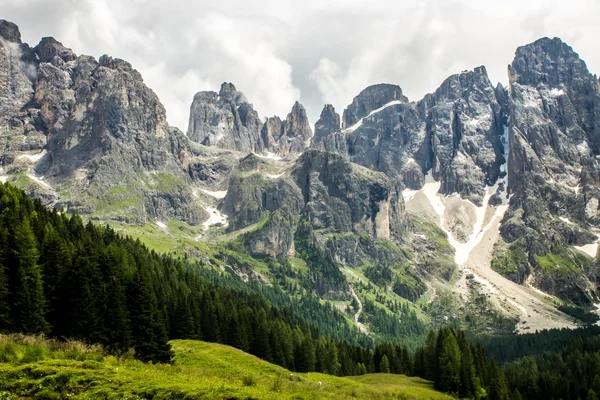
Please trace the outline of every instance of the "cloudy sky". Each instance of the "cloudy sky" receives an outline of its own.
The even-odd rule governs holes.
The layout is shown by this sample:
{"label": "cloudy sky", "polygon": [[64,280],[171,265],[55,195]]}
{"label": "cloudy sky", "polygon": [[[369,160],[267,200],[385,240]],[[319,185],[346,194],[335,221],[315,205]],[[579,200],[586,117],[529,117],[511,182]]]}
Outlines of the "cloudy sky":
{"label": "cloudy sky", "polygon": [[313,124],[318,118],[324,103],[332,103],[340,113],[365,86],[383,82],[399,84],[410,99],[415,100],[436,89],[448,75],[485,64],[493,82],[506,83],[506,67],[511,61],[516,47],[544,36],[559,36],[573,47],[587,63],[592,72],[600,73],[600,54],[597,44],[600,33],[600,0],[506,0],[501,2],[484,0],[353,0],[262,0],[217,1],[190,0],[0,0],[0,17],[18,23],[25,42],[35,45],[42,36],[53,36],[76,52],[98,57],[104,53],[130,61],[142,74],[146,83],[157,93],[167,110],[169,122],[185,131],[187,127],[189,108],[193,95],[199,90],[217,90],[223,81],[232,82],[243,92],[262,117],[277,115],[285,117],[296,99],[304,103]]}

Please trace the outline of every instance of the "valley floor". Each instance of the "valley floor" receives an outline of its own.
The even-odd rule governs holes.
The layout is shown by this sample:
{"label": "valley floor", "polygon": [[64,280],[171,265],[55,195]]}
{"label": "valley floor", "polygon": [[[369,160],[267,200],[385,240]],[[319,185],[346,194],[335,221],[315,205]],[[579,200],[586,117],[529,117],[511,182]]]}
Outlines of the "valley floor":
{"label": "valley floor", "polygon": [[433,390],[431,382],[401,375],[375,374],[343,378],[317,373],[293,373],[228,346],[189,340],[176,340],[171,342],[175,353],[174,365],[155,365],[103,356],[98,349],[90,348],[78,343],[60,344],[32,337],[18,337],[0,336],[0,399],[21,399],[25,398],[56,399],[66,398],[81,399],[97,398],[108,399],[369,399],[452,399]]}

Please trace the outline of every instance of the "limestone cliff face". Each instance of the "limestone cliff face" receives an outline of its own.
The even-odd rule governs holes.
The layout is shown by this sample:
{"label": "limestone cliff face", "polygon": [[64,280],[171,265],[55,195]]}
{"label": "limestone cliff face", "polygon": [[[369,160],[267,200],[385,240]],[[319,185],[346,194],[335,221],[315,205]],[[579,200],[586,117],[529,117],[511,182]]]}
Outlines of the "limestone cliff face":
{"label": "limestone cliff face", "polygon": [[278,116],[268,118],[262,128],[261,135],[264,145],[264,150],[281,156],[285,156],[296,153],[300,153],[309,147],[312,136],[312,132],[305,109],[300,103],[296,102],[284,122]]}
{"label": "limestone cliff face", "polygon": [[396,185],[386,176],[352,164],[339,155],[316,150],[308,150],[298,159],[289,176],[267,178],[255,170],[240,171],[231,178],[229,189],[223,203],[222,211],[230,216],[229,230],[238,230],[260,222],[257,232],[249,236],[252,252],[271,255],[285,255],[293,251],[293,234],[300,219],[308,220],[314,231],[325,235],[336,232],[352,232],[358,235],[364,234],[375,239],[394,240],[400,235],[403,212],[403,200]]}
{"label": "limestone cliff face", "polygon": [[[89,56],[79,56],[53,38],[44,38],[32,49],[20,42],[18,30],[8,22],[1,22],[0,57],[0,119],[7,122],[0,124],[0,144],[3,173],[12,176],[26,175],[31,184],[27,186],[32,194],[41,195],[51,204],[84,214],[98,212],[106,203],[105,196],[112,191],[119,192],[118,200],[129,206],[114,218],[142,224],[148,217],[164,219],[175,218],[197,224],[204,213],[195,206],[191,191],[184,186],[189,177],[183,166],[189,162],[190,154],[185,136],[167,124],[165,111],[157,97],[144,83],[140,74],[126,61],[105,56],[97,60]],[[162,185],[167,180],[173,185]]]}
{"label": "limestone cliff face", "polygon": [[335,132],[340,131],[340,116],[335,111],[335,109],[332,105],[328,104],[324,106],[319,119],[315,125],[315,131],[312,143],[316,146],[320,145],[324,138]]}
{"label": "limestone cliff face", "polygon": [[213,92],[200,92],[195,95],[190,110],[189,126],[187,134],[190,139],[200,144],[245,152],[263,152],[263,145],[260,135],[262,124],[257,113],[242,93],[238,91],[232,83],[223,83],[219,93]]}
{"label": "limestone cliff face", "polygon": [[[529,268],[522,266],[514,279],[523,280],[533,273],[535,284],[547,291],[580,303],[592,301],[590,290],[594,290],[598,272],[581,260],[571,259],[565,249],[572,245],[582,245],[596,240],[596,233],[591,231],[599,222],[598,207],[600,195],[599,165],[600,97],[598,78],[588,71],[586,65],[572,48],[557,38],[545,38],[517,49],[513,63],[509,66],[510,90],[510,110],[508,180],[509,191],[513,194],[511,205],[501,229],[503,238],[514,247],[519,243],[525,249]],[[562,260],[551,270],[544,262],[546,254],[562,254]]]}
{"label": "limestone cliff face", "polygon": [[200,92],[195,95],[191,108],[188,132],[188,137],[192,140],[203,145],[239,151],[245,153],[254,152],[258,153],[268,152],[281,156],[300,153],[309,146],[312,136],[312,132],[305,109],[300,103],[296,102],[293,106],[291,111],[283,121],[277,116],[267,118],[263,124],[260,120],[258,114],[248,102],[243,94],[236,89],[231,83],[224,83],[219,94],[212,92]]}
{"label": "limestone cliff face", "polygon": [[398,232],[403,206],[403,198],[399,196],[393,181],[384,176],[352,164],[338,154],[315,150],[311,150],[304,153],[299,159],[292,173],[297,184],[301,190],[305,201],[305,211],[314,229],[328,229],[334,231],[364,233],[383,239],[390,239],[394,232]]}
{"label": "limestone cliff face", "polygon": [[353,125],[363,118],[367,116],[374,110],[378,109],[391,101],[408,102],[408,99],[403,95],[402,90],[399,85],[385,84],[371,85],[365,89],[354,98],[352,103],[344,110],[342,124],[343,128],[347,128]]}
{"label": "limestone cliff face", "polygon": [[[450,76],[433,94],[427,95],[418,103],[409,103],[402,99],[370,115],[367,111],[355,115],[366,115],[353,127],[328,135],[323,140],[324,148],[347,155],[352,161],[371,169],[383,172],[390,177],[400,176],[405,186],[414,189],[422,187],[426,173],[432,174],[434,178],[442,182],[441,192],[446,194],[457,193],[480,204],[486,186],[495,182],[501,174],[500,167],[505,161],[503,156],[504,148],[500,138],[503,133],[506,116],[484,67]],[[382,104],[394,96],[386,96],[374,105]]]}
{"label": "limestone cliff face", "polygon": [[[39,110],[31,106],[34,94],[34,85],[36,77],[36,65],[30,60],[35,57],[28,45],[21,43],[21,38],[18,27],[14,24],[0,19],[0,167],[4,168],[14,162],[21,151],[40,151],[45,144],[46,138],[39,128],[42,123]],[[0,175],[4,175],[1,169]]]}

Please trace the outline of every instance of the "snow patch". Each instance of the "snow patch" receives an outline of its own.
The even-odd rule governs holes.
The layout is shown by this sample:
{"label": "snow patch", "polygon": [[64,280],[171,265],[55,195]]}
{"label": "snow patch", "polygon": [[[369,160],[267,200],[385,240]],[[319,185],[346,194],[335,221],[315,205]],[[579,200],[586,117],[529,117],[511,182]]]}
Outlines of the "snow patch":
{"label": "snow patch", "polygon": [[265,176],[269,179],[277,179],[282,176],[283,176],[284,173],[282,171],[282,173],[274,175],[270,174],[265,174]]}
{"label": "snow patch", "polygon": [[40,160],[47,152],[45,149],[43,151],[37,154],[31,155],[27,154],[19,155],[17,158],[18,160],[25,159],[31,162],[36,162]]}
{"label": "snow patch", "polygon": [[216,209],[217,207],[209,206],[204,209],[210,214],[210,215],[208,220],[203,223],[203,227],[205,230],[214,225],[220,224],[224,226],[228,226],[227,220],[227,216]]}
{"label": "snow patch", "polygon": [[574,224],[569,218],[565,217],[558,217],[560,220],[567,224],[573,225]]}
{"label": "snow patch", "polygon": [[44,177],[37,177],[32,174],[27,174],[28,177],[34,181],[42,186],[47,188],[51,190],[53,190],[53,188],[47,183],[43,181]]}
{"label": "snow patch", "polygon": [[[216,198],[221,199],[225,197],[227,193],[227,191],[211,191],[203,189],[200,189],[201,191],[210,196]],[[197,197],[197,192],[195,196]]]}
{"label": "snow patch", "polygon": [[163,229],[168,230],[167,225],[163,222],[159,221],[155,221],[156,225]]}
{"label": "snow patch", "polygon": [[252,153],[255,155],[260,158],[267,159],[275,160],[277,161],[282,160],[282,157],[270,152],[266,152],[262,154]]}
{"label": "snow patch", "polygon": [[6,182],[10,177],[7,175],[0,175],[0,182],[2,183],[6,183]]}
{"label": "snow patch", "polygon": [[406,203],[412,199],[419,191],[420,190],[405,189],[402,191],[402,195],[404,199],[405,203]]}
{"label": "snow patch", "polygon": [[558,97],[564,95],[565,93],[563,89],[554,88],[548,93],[553,97]]}
{"label": "snow patch", "polygon": [[586,254],[591,258],[595,258],[597,253],[598,247],[598,242],[593,242],[595,243],[588,244],[581,246],[572,246],[576,249]]}
{"label": "snow patch", "polygon": [[364,120],[381,111],[391,106],[396,105],[402,104],[403,102],[399,100],[395,100],[388,103],[387,103],[381,107],[370,112],[367,116],[362,118],[357,122],[353,125],[341,131],[344,133],[350,133],[362,126]]}

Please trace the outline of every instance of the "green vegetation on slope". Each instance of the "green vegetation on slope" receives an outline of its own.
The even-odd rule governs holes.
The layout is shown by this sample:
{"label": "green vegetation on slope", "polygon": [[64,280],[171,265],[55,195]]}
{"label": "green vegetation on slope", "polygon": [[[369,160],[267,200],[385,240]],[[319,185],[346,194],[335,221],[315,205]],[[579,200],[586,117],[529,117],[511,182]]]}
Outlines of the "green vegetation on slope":
{"label": "green vegetation on slope", "polygon": [[237,399],[417,399],[445,400],[451,397],[435,391],[432,383],[419,378],[411,378],[401,375],[381,374],[342,378],[316,373],[294,373],[228,346],[189,340],[176,340],[171,342],[175,355],[173,365],[157,365],[147,364],[128,358],[118,358],[103,355],[99,347],[87,346],[77,342],[63,342],[51,341],[29,336],[0,336],[0,398],[8,400],[23,398],[48,399],[214,399],[218,398]]}

